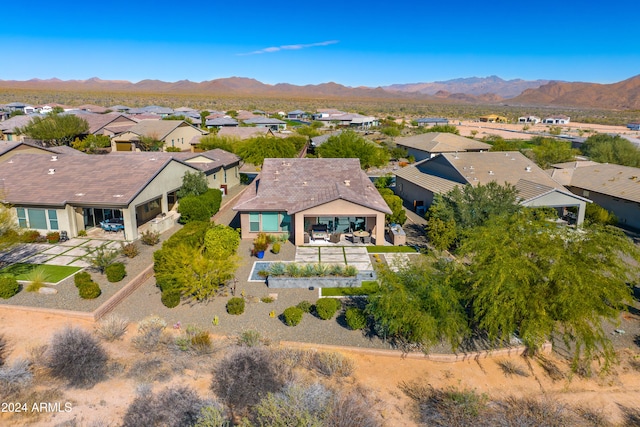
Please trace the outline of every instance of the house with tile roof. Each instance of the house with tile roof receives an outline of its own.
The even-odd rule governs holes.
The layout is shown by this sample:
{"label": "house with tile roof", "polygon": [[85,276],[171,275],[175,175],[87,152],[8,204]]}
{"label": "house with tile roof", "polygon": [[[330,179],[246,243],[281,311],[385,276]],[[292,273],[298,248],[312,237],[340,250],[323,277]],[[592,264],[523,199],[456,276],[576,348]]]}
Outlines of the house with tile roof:
{"label": "house with tile roof", "polygon": [[173,157],[201,170],[207,178],[208,188],[215,188],[219,189],[226,195],[228,190],[240,184],[240,166],[241,158],[234,154],[221,149],[214,149],[209,151],[199,152],[191,152],[169,153]]}
{"label": "house with tile roof", "polygon": [[81,114],[78,116],[87,121],[89,127],[88,134],[112,136],[123,133],[138,123],[137,121],[121,113],[113,112],[112,113],[100,114]]}
{"label": "house with tile roof", "polygon": [[247,119],[242,122],[248,125],[252,125],[258,127],[265,127],[270,129],[274,132],[283,131],[281,130],[286,130],[287,123],[281,120],[273,118],[263,117],[257,117],[253,118]]}
{"label": "house with tile roof", "polygon": [[217,118],[206,119],[205,125],[209,128],[217,128],[219,129],[223,127],[236,127],[239,125],[238,121],[232,118],[228,117],[215,117]]}
{"label": "house with tile roof", "polygon": [[492,181],[502,185],[506,183],[514,185],[518,193],[518,200],[521,205],[531,207],[552,207],[557,209],[560,216],[564,216],[565,208],[574,207],[578,210],[576,221],[578,225],[583,222],[586,205],[590,200],[571,192],[520,152],[460,152],[458,153],[444,153],[395,171],[396,179],[395,193],[417,211],[423,213],[431,206],[435,194],[444,194],[458,186],[469,185],[485,185]]}
{"label": "house with tile roof", "polygon": [[37,230],[43,234],[52,231],[66,231],[70,237],[76,237],[81,230],[90,230],[99,227],[101,221],[108,219],[119,219],[124,226],[124,240],[134,240],[139,237],[140,227],[153,225],[159,227],[161,223],[168,227],[174,224],[177,217],[174,208],[177,201],[176,191],[181,187],[183,174],[200,170],[195,166],[164,153],[146,153],[135,153],[100,155],[73,155],[47,156],[40,154],[22,153],[15,155],[0,165],[0,180],[3,184],[2,202],[11,204],[19,227]]}
{"label": "house with tile roof", "polygon": [[24,135],[20,135],[16,129],[26,126],[31,120],[33,116],[31,115],[18,115],[0,122],[0,140],[7,141],[24,141]]}
{"label": "house with tile roof", "polygon": [[640,230],[640,168],[631,167],[613,164],[603,164],[591,161],[579,161],[552,165],[552,168],[549,172],[552,178],[565,186],[573,193],[591,200],[602,207],[615,214],[620,225]]}
{"label": "house with tile roof", "polygon": [[309,235],[313,226],[319,224],[326,226],[329,233],[340,234],[360,230],[370,231],[376,241],[384,241],[385,214],[391,214],[390,209],[369,178],[362,170],[358,159],[346,158],[327,159],[319,158],[299,158],[275,159],[265,159],[259,175],[244,192],[233,208],[240,216],[242,235],[244,239],[253,238],[260,232],[271,234],[288,233],[295,246],[305,244],[305,234]]}
{"label": "house with tile roof", "polygon": [[492,145],[483,142],[450,133],[434,132],[430,132],[396,139],[396,145],[407,150],[408,154],[414,157],[418,161],[433,157],[442,153],[469,152],[475,152],[488,151]]}
{"label": "house with tile roof", "polygon": [[178,148],[183,151],[191,149],[191,140],[196,136],[200,136],[206,134],[207,132],[181,120],[143,120],[122,133],[112,137],[112,151],[140,151],[139,143],[143,137],[149,137],[164,142],[163,150],[169,147]]}

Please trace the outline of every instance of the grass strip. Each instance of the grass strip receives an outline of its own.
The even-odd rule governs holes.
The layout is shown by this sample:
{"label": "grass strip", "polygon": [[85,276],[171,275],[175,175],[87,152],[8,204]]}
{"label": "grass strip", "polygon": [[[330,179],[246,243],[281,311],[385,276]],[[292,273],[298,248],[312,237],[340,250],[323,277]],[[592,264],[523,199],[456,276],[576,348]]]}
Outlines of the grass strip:
{"label": "grass strip", "polygon": [[322,296],[363,296],[375,294],[379,290],[379,286],[377,281],[363,281],[361,287],[334,287],[322,288]]}
{"label": "grass strip", "polygon": [[29,280],[28,276],[31,271],[39,267],[43,268],[49,283],[56,283],[82,269],[81,267],[65,266],[42,264],[17,263],[0,270],[0,276],[7,275],[13,276],[18,280]]}
{"label": "grass strip", "polygon": [[417,251],[413,247],[409,246],[366,246],[368,253],[416,253]]}

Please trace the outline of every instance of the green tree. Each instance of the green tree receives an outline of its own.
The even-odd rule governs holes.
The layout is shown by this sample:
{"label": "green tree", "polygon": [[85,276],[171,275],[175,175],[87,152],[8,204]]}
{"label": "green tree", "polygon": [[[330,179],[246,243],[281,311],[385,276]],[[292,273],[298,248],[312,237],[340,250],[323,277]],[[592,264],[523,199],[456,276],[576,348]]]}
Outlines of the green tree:
{"label": "green tree", "polygon": [[617,217],[611,212],[607,210],[595,203],[587,203],[585,211],[585,222],[592,224],[609,225],[616,225],[618,221]]}
{"label": "green tree", "polygon": [[[12,206],[0,203],[0,251],[1,251],[11,246],[19,241],[19,235],[16,222],[12,212]],[[0,199],[2,199],[2,194],[0,191]]]}
{"label": "green tree", "polygon": [[206,129],[207,128],[206,123],[206,117],[210,115],[210,112],[206,110],[200,112],[201,125],[200,125],[202,129]]}
{"label": "green tree", "polygon": [[450,277],[454,276],[447,266],[430,263],[426,258],[421,258],[418,262],[404,266],[396,273],[385,267],[377,270],[380,288],[377,293],[369,297],[366,312],[372,316],[379,330],[385,335],[396,340],[400,344],[418,343],[428,348],[446,339],[455,350],[464,336],[468,334],[469,329],[462,296],[455,286],[450,283]]}
{"label": "green tree", "polygon": [[585,227],[580,230],[560,228],[542,218],[538,218],[534,210],[525,208],[515,214],[494,216],[483,224],[470,230],[458,253],[470,260],[466,274],[457,276],[459,289],[465,290],[464,298],[468,303],[473,322],[488,333],[489,338],[507,340],[516,333],[531,350],[539,349],[544,341],[559,335],[573,352],[574,369],[583,360],[590,362],[594,357],[603,358],[606,367],[614,358],[613,348],[603,328],[603,319],[615,322],[624,306],[632,299],[628,280],[638,277],[638,267],[629,265],[627,256],[640,262],[640,250],[621,232],[613,228]]}
{"label": "green tree", "polygon": [[215,225],[207,230],[204,243],[208,257],[215,260],[224,260],[236,254],[240,241],[240,236],[237,230],[225,225]]}
{"label": "green tree", "polygon": [[399,196],[395,195],[391,189],[383,188],[378,190],[389,207],[392,210],[392,214],[385,214],[385,223],[394,223],[402,225],[406,222],[407,217],[404,209],[402,200]]}
{"label": "green tree", "polygon": [[393,182],[393,174],[389,173],[375,179],[374,184],[377,189],[379,189],[388,188]]}
{"label": "green tree", "polygon": [[347,130],[337,135],[331,136],[328,141],[318,147],[316,150],[319,156],[325,158],[358,158],[362,168],[379,167],[387,164],[389,160],[389,155],[386,149],[377,146],[359,134],[353,131]]}
{"label": "green tree", "polygon": [[160,140],[157,136],[142,136],[137,144],[141,151],[161,151],[164,145],[164,142]]}
{"label": "green tree", "polygon": [[458,135],[460,134],[459,130],[455,125],[447,124],[445,125],[434,125],[429,127],[425,127],[424,130],[425,133],[433,132],[452,133]]}
{"label": "green tree", "polygon": [[77,150],[92,154],[97,153],[100,149],[109,148],[111,145],[111,140],[108,136],[104,135],[100,135],[90,134],[82,139],[76,138],[72,144],[73,148]]}
{"label": "green tree", "polygon": [[506,140],[500,136],[496,135],[488,135],[481,140],[486,143],[493,145],[492,146],[489,151],[519,151],[521,147],[521,143],[519,141],[511,140]]}
{"label": "green tree", "polygon": [[640,167],[640,151],[636,146],[626,139],[618,135],[614,136],[603,134],[596,134],[588,137],[581,149],[584,154],[594,161],[604,163],[612,163],[627,166],[636,167]]}
{"label": "green tree", "polygon": [[298,152],[293,141],[288,138],[284,139],[268,136],[262,136],[249,140],[237,149],[236,153],[247,162],[256,165],[262,165],[265,158],[293,158],[297,156]]}
{"label": "green tree", "polygon": [[35,117],[25,126],[17,129],[19,133],[34,139],[42,141],[52,146],[69,145],[78,136],[88,133],[89,127],[88,122],[83,118],[70,114],[58,114],[52,113],[42,117]]}
{"label": "green tree", "polygon": [[301,126],[297,128],[296,127],[296,132],[299,134],[304,136],[310,139],[311,138],[318,136],[321,134],[316,127],[314,127],[310,125],[304,125],[306,126]]}
{"label": "green tree", "polygon": [[237,138],[226,136],[220,136],[213,134],[209,134],[201,138],[198,147],[204,151],[216,149],[221,149],[230,152],[235,153],[238,148],[241,144],[241,141]]}
{"label": "green tree", "polygon": [[533,158],[537,165],[544,169],[549,168],[552,164],[570,161],[574,160],[579,151],[571,147],[571,142],[567,141],[561,141],[553,138],[535,137],[530,141],[536,145],[532,148]]}
{"label": "green tree", "polygon": [[183,175],[182,182],[182,187],[178,190],[177,195],[180,199],[187,196],[198,196],[205,193],[208,189],[208,185],[207,181],[206,176],[203,171],[189,172],[188,171]]}

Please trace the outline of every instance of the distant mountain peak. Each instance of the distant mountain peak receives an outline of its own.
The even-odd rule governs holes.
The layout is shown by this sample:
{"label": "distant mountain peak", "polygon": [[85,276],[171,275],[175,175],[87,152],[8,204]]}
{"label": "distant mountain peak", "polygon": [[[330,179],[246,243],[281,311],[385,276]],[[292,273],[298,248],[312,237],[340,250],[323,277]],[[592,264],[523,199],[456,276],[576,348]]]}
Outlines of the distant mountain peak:
{"label": "distant mountain peak", "polygon": [[509,80],[505,80],[495,74],[487,77],[477,77],[459,78],[443,81],[439,81],[428,83],[398,84],[385,87],[384,90],[404,92],[410,92],[431,95],[435,95],[441,91],[457,94],[462,94],[476,96],[490,95],[491,94],[503,98],[510,98],[518,96],[524,91],[528,89],[537,88],[549,82],[548,80],[542,80],[528,81],[520,79]]}

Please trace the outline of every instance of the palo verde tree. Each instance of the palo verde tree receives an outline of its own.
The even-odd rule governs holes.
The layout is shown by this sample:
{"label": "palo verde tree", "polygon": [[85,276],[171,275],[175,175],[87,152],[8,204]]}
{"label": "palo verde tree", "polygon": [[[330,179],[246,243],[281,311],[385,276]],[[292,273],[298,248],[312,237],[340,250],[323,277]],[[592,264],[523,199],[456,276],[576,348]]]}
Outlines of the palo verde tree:
{"label": "palo verde tree", "polygon": [[299,150],[296,147],[294,141],[289,138],[282,139],[270,136],[261,136],[247,141],[240,146],[235,152],[245,160],[243,161],[256,165],[262,165],[265,158],[293,158],[297,156]]}
{"label": "palo verde tree", "polygon": [[552,164],[570,161],[574,160],[579,151],[571,147],[571,142],[558,140],[553,138],[535,137],[530,141],[535,145],[531,151],[533,159],[537,165],[544,169],[549,168]]}
{"label": "palo verde tree", "polygon": [[581,149],[584,154],[594,161],[604,163],[612,163],[627,166],[636,167],[640,167],[640,151],[636,146],[626,139],[618,135],[614,136],[603,134],[596,134],[588,137]]}
{"label": "palo verde tree", "polygon": [[558,227],[533,209],[524,208],[517,213],[493,216],[484,223],[469,230],[459,249],[459,255],[470,259],[466,274],[456,276],[459,281],[458,288],[465,291],[464,299],[468,302],[472,322],[487,333],[491,339],[507,339],[516,333],[530,349],[536,350],[546,341],[559,335],[573,352],[573,365],[576,369],[582,361],[587,369],[594,358],[603,361],[606,366],[615,359],[613,348],[603,328],[603,320],[615,321],[632,296],[628,282],[639,278],[639,268],[628,262],[631,258],[640,263],[640,249],[620,231],[611,227],[589,226],[578,229]]}
{"label": "palo verde tree", "polygon": [[393,223],[403,225],[406,221],[407,217],[403,205],[402,199],[398,196],[394,194],[393,190],[387,188],[377,189],[393,213],[385,215],[385,223]]}
{"label": "palo verde tree", "polygon": [[379,147],[359,134],[351,130],[347,130],[337,135],[332,136],[315,150],[320,157],[327,158],[358,158],[362,168],[379,167],[387,164],[389,160],[389,154],[386,149]]}
{"label": "palo verde tree", "polygon": [[25,135],[33,139],[42,141],[47,144],[52,146],[69,145],[78,136],[88,133],[89,127],[88,122],[82,118],[72,114],[60,114],[52,113],[42,117],[35,117],[26,125],[18,129],[18,133]]}

